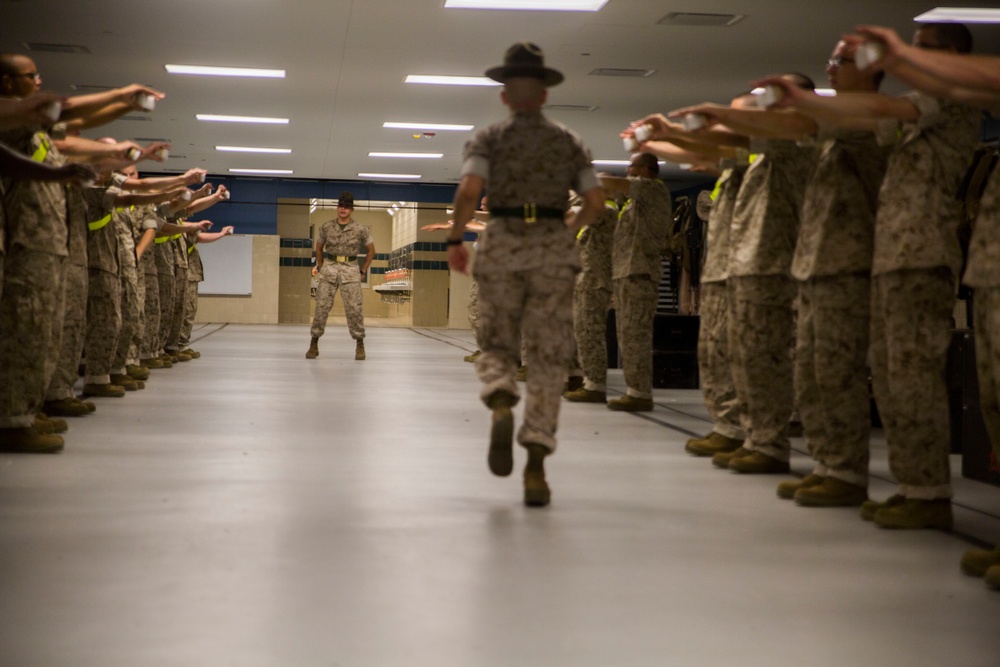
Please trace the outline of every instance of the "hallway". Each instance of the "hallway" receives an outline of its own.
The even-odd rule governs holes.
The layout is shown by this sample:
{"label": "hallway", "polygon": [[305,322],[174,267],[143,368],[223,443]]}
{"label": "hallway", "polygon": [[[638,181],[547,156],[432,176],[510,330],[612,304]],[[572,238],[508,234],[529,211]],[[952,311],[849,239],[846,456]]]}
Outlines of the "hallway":
{"label": "hallway", "polygon": [[[586,665],[615,666],[994,666],[1000,664],[1000,595],[958,571],[964,550],[1000,541],[1000,489],[959,478],[959,457],[952,458],[956,487],[956,532],[890,532],[860,521],[855,509],[805,509],[775,498],[774,486],[787,476],[737,476],[684,453],[684,441],[709,429],[699,391],[656,389],[654,413],[622,414],[595,405],[563,403],[559,452],[548,461],[552,507],[528,510],[521,503],[519,447],[511,478],[491,477],[485,462],[489,414],[479,401],[474,367],[461,359],[475,348],[468,331],[368,327],[367,362],[353,361],[354,346],[344,327],[330,326],[314,362],[302,358],[310,338],[306,326],[199,326],[193,340],[203,358],[154,373],[145,390],[119,399],[98,399],[98,413],[71,421],[64,453],[53,456],[0,455],[0,664],[7,666],[425,666]],[[872,497],[890,495],[884,443],[874,438]],[[811,468],[798,438],[791,468],[801,476]],[[623,392],[621,370],[610,372],[611,394]]]}

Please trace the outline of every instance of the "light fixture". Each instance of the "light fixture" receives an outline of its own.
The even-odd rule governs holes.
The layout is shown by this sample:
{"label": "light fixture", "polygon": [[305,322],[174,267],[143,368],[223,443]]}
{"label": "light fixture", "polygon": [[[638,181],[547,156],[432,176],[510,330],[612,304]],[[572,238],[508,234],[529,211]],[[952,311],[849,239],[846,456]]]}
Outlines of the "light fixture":
{"label": "light fixture", "polygon": [[829,88],[817,88],[813,91],[818,95],[826,97],[835,97],[837,93],[835,89]]}
{"label": "light fixture", "polygon": [[477,76],[424,75],[407,75],[405,82],[417,84],[455,85],[464,86],[502,86],[503,84],[487,77]]}
{"label": "light fixture", "polygon": [[201,121],[220,122],[260,123],[269,124],[289,124],[289,118],[275,118],[242,116],[222,115],[206,114],[196,114],[196,118]]}
{"label": "light fixture", "polygon": [[473,129],[473,125],[446,124],[434,123],[403,122],[385,122],[382,127],[390,129],[405,129],[431,131],[469,131]]}
{"label": "light fixture", "polygon": [[496,10],[530,10],[553,11],[589,11],[594,12],[599,11],[609,0],[446,0],[445,8],[487,9]]}
{"label": "light fixture", "polygon": [[260,153],[273,154],[290,154],[292,149],[282,148],[245,147],[236,146],[215,146],[216,151],[229,152]]}
{"label": "light fixture", "polygon": [[394,204],[391,206],[391,210],[395,211],[394,212],[399,210],[399,208],[398,204]]}
{"label": "light fixture", "polygon": [[311,214],[317,210],[318,206],[318,201],[316,198],[312,198],[311,200],[310,198],[310,208],[309,213]]}
{"label": "light fixture", "polygon": [[395,212],[393,209],[389,208],[386,209],[387,213],[391,216],[394,216]]}
{"label": "light fixture", "polygon": [[201,75],[208,76],[253,77],[274,78],[285,78],[286,74],[285,70],[248,68],[204,66],[167,64],[165,68],[168,73],[175,74]]}
{"label": "light fixture", "polygon": [[1000,23],[1000,9],[947,7],[938,7],[914,18],[915,22],[952,22],[975,23]]}
{"label": "light fixture", "polygon": [[368,157],[393,158],[406,158],[429,159],[436,159],[444,157],[442,153],[401,153],[391,152],[369,152]]}
{"label": "light fixture", "polygon": [[386,179],[413,180],[422,178],[422,175],[416,174],[404,174],[382,173],[360,172],[362,173],[358,173],[358,177],[362,178],[379,179]]}
{"label": "light fixture", "polygon": [[[631,164],[631,160],[592,160],[591,165],[606,166],[628,166]],[[665,161],[659,159],[658,164],[662,166],[665,164]]]}
{"label": "light fixture", "polygon": [[275,169],[256,169],[250,168],[246,169],[240,168],[230,168],[228,171],[232,173],[257,174],[268,174],[289,175],[293,174],[293,170]]}

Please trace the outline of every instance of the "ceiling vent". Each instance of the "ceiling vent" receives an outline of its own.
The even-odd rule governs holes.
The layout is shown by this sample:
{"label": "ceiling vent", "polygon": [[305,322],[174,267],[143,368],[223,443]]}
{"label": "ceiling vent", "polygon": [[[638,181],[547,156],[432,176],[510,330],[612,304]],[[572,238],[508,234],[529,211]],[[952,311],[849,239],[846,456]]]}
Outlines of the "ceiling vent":
{"label": "ceiling vent", "polygon": [[639,78],[652,76],[657,70],[617,68],[597,68],[590,72],[589,75],[600,76],[623,77],[639,77]]}
{"label": "ceiling vent", "polygon": [[591,112],[597,110],[599,106],[564,104],[554,104],[550,105],[545,105],[544,109],[548,111],[561,111],[584,112]]}
{"label": "ceiling vent", "polygon": [[734,25],[746,17],[746,15],[730,14],[703,13],[683,12],[673,12],[668,14],[658,22],[659,24],[704,27],[728,27]]}
{"label": "ceiling vent", "polygon": [[28,50],[35,52],[63,53],[66,54],[90,54],[91,52],[88,47],[81,45],[62,44],[42,43],[26,42],[21,44]]}

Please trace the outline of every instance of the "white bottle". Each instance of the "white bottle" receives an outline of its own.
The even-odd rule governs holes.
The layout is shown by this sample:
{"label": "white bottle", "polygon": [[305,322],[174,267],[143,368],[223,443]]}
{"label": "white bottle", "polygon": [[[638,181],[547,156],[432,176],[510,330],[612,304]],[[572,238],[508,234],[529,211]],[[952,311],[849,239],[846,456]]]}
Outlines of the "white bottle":
{"label": "white bottle", "polygon": [[153,95],[146,93],[137,93],[135,96],[135,100],[138,106],[146,111],[152,111],[155,107],[155,98]]}
{"label": "white bottle", "polygon": [[858,69],[864,70],[883,58],[885,54],[884,46],[880,42],[874,41],[865,41],[858,46],[855,55],[855,63]]}

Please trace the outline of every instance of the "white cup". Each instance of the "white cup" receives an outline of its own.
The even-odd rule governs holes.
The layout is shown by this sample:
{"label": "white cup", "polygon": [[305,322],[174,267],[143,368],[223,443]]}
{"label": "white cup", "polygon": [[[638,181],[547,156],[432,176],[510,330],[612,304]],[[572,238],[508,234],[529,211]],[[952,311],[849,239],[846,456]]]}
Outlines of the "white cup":
{"label": "white cup", "polygon": [[155,98],[153,95],[146,93],[137,93],[135,97],[136,102],[143,110],[152,111],[155,107]]}
{"label": "white cup", "polygon": [[192,193],[188,190],[184,190],[181,194],[181,198],[185,201],[191,201],[192,197]]}
{"label": "white cup", "polygon": [[131,148],[127,151],[126,156],[127,160],[134,162],[138,160],[141,155],[141,151],[136,148]]}
{"label": "white cup", "polygon": [[230,198],[230,192],[227,190],[222,193],[222,198],[225,200],[229,200]]}
{"label": "white cup", "polygon": [[783,96],[781,89],[772,85],[767,85],[760,93],[756,94],[754,100],[757,107],[763,109],[770,108],[779,102]]}
{"label": "white cup", "polygon": [[860,44],[857,49],[855,55],[855,63],[858,69],[864,70],[882,58],[885,54],[885,50],[882,44],[876,41],[865,41]]}
{"label": "white cup", "polygon": [[637,142],[641,144],[647,141],[651,138],[653,128],[648,123],[635,128],[634,135]]}
{"label": "white cup", "polygon": [[623,137],[623,143],[624,149],[629,152],[637,151],[639,145],[634,137]]}
{"label": "white cup", "polygon": [[53,101],[41,108],[41,112],[54,123],[58,121],[61,115],[62,109],[62,104],[57,101]]}
{"label": "white cup", "polygon": [[166,148],[162,148],[157,151],[158,156],[161,160],[165,160],[169,158],[169,149]]}
{"label": "white cup", "polygon": [[704,114],[694,113],[683,115],[682,122],[685,130],[691,132],[703,128],[707,123],[707,118]]}

